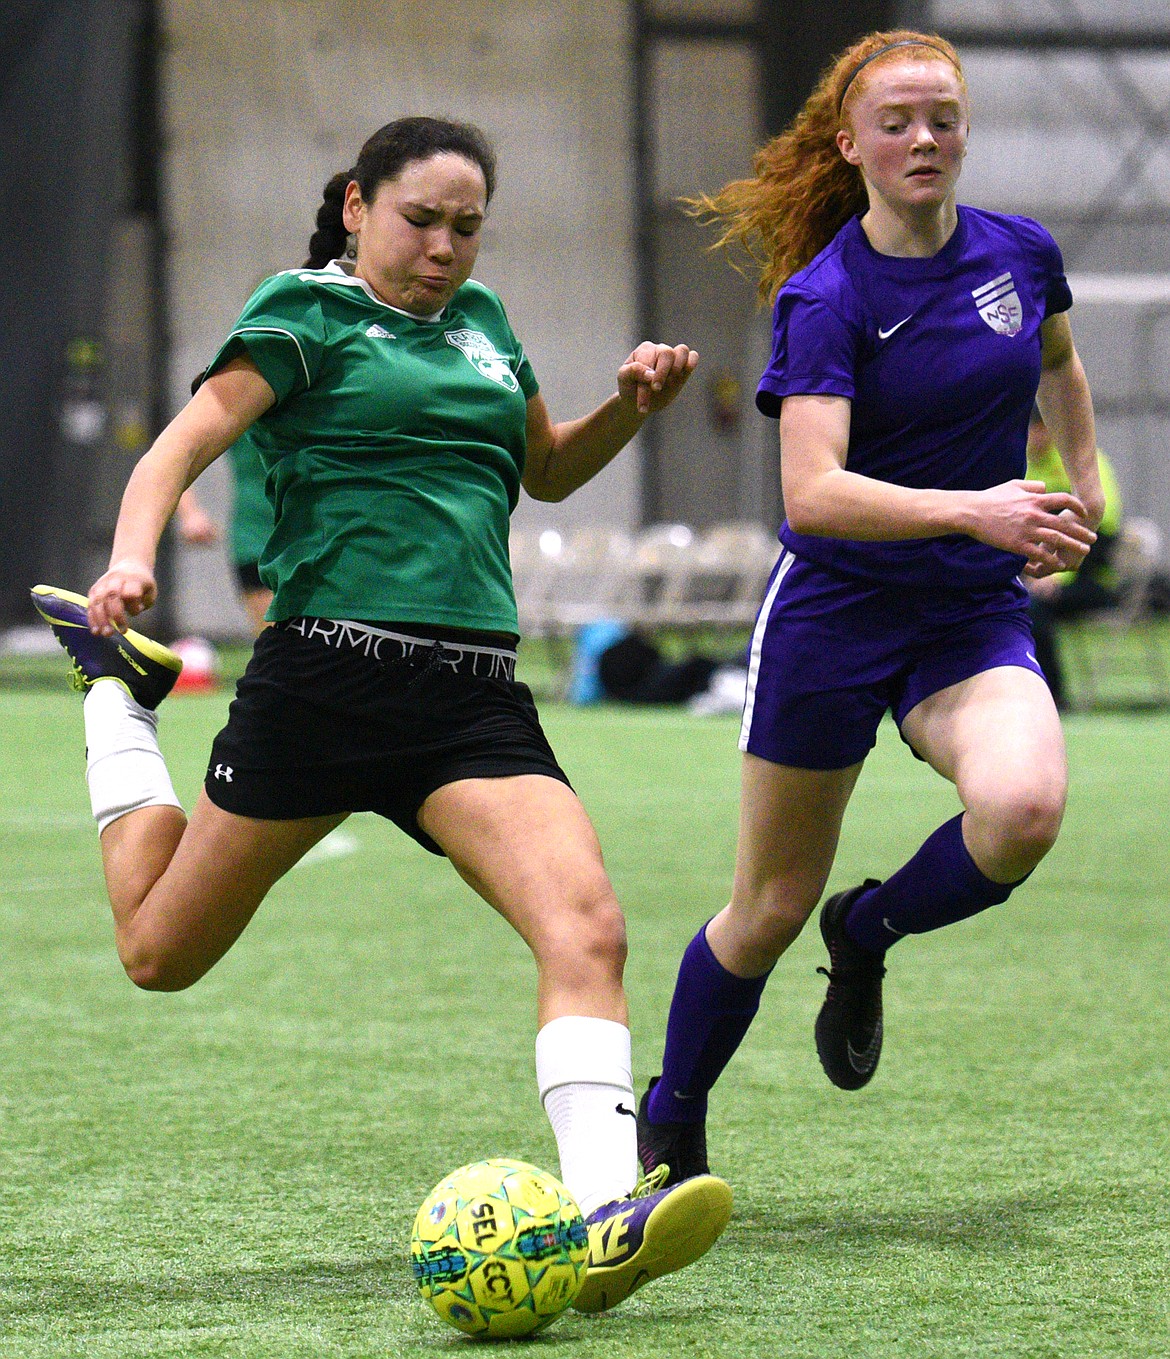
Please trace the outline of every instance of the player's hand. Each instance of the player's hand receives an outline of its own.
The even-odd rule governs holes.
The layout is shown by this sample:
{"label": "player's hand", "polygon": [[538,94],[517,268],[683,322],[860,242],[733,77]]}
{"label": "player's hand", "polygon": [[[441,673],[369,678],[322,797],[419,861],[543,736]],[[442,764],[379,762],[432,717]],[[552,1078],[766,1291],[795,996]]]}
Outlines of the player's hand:
{"label": "player's hand", "polygon": [[[1067,508],[1060,511],[1057,517],[1062,524],[1066,536],[1054,540],[1044,536],[1030,555],[1023,574],[1034,580],[1040,580],[1053,575],[1078,569],[1096,538],[1096,534],[1077,511]],[[1086,534],[1091,535],[1089,541],[1083,541]]]}
{"label": "player's hand", "polygon": [[110,637],[115,631],[124,632],[129,624],[129,619],[150,607],[157,599],[157,587],[152,571],[143,563],[126,559],[112,564],[109,570],[95,582],[88,593],[88,613],[90,630],[96,634]]}
{"label": "player's hand", "polygon": [[1062,492],[1046,492],[1042,481],[1015,480],[979,493],[978,525],[973,535],[979,540],[1028,559],[1023,574],[1037,578],[1077,568],[1096,539],[1096,532],[1088,525],[1086,508],[1076,496]]}
{"label": "player's hand", "polygon": [[683,344],[671,346],[646,341],[638,345],[618,371],[619,395],[623,402],[634,401],[639,415],[648,415],[664,408],[675,398],[698,363],[698,353]]}

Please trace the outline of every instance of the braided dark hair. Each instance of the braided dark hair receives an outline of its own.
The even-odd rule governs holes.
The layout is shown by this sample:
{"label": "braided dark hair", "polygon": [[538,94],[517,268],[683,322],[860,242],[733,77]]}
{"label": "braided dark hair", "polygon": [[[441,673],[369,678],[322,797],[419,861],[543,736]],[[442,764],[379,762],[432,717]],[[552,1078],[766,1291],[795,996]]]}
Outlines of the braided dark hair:
{"label": "braided dark hair", "polygon": [[496,182],[496,157],[487,136],[473,125],[432,117],[412,116],[395,120],[379,129],[367,139],[353,168],[333,175],[324,187],[323,200],[316,217],[317,228],[309,242],[309,255],[304,267],[319,268],[344,253],[348,235],[343,219],[345,192],[351,180],[358,183],[364,202],[371,203],[381,183],[396,178],[407,164],[445,153],[460,155],[479,166],[484,176],[487,202],[491,200]]}

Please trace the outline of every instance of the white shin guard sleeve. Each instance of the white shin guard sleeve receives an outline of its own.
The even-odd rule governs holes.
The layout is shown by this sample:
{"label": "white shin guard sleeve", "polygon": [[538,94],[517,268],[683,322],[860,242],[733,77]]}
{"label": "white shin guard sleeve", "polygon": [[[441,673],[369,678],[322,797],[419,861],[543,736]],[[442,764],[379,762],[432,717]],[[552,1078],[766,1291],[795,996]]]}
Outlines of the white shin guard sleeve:
{"label": "white shin guard sleeve", "polygon": [[151,805],[179,805],[157,741],[157,714],[139,705],[118,682],[103,680],[92,684],[83,704],[86,737],[87,777],[93,815],[100,831],[128,812]]}
{"label": "white shin guard sleeve", "polygon": [[630,1194],[638,1177],[636,1107],[633,1093],[630,1032],[626,1026],[613,1021],[579,1016],[566,1016],[552,1020],[541,1028],[536,1039],[536,1069],[540,1097],[557,1140],[562,1180],[586,1215],[605,1203]]}

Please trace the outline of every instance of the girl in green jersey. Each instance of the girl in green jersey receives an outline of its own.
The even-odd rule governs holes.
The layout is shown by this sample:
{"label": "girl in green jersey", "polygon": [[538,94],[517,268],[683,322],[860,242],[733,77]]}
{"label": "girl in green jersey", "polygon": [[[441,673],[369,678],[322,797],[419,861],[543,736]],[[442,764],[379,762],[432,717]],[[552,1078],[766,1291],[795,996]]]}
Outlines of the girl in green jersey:
{"label": "girl in green jersey", "polygon": [[[198,980],[236,941],[271,886],[351,811],[376,810],[440,854],[520,933],[537,960],[537,1083],[559,1147],[562,1175],[590,1222],[590,1269],[575,1306],[589,1312],[612,1306],[644,1282],[696,1260],[720,1234],[730,1215],[730,1189],[709,1175],[661,1190],[662,1177],[637,1182],[636,1126],[623,973],[626,929],[591,824],[545,741],[526,687],[514,681],[516,615],[507,556],[507,522],[522,485],[537,500],[560,501],[600,471],[651,416],[675,398],[698,360],[689,347],[641,342],[618,369],[616,392],[585,417],[554,424],[497,297],[470,278],[495,177],[494,156],[476,128],[413,117],[387,125],[366,142],[356,166],[328,183],[307,265],[261,284],[195,395],[134,469],[123,500],[109,569],[84,598],[38,586],[33,599],[71,655],[85,699],[89,784],[122,961],[131,980],[146,989],[179,990]],[[189,821],[176,801],[157,743],[155,707],[175,680],[179,658],[127,629],[128,619],[154,603],[156,544],[184,489],[246,431],[261,452],[277,519],[260,567],[275,597]]]}

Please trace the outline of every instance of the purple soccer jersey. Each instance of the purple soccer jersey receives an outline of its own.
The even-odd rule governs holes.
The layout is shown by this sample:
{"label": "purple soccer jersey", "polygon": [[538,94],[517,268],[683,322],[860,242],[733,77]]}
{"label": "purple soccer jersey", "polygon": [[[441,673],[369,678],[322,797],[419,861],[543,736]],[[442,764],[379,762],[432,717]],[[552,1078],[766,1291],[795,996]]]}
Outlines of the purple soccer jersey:
{"label": "purple soccer jersey", "polygon": [[[1024,475],[1027,425],[1040,374],[1042,320],[1072,306],[1059,248],[1046,230],[1033,220],[959,206],[957,228],[943,249],[930,258],[890,257],[874,251],[855,216],[823,251],[782,287],[775,305],[773,354],[757,390],[757,405],[765,415],[778,417],[784,396],[800,394],[838,395],[852,400],[847,469],[881,480],[915,488],[984,489]],[[1023,567],[1023,559],[961,535],[893,542],[863,542],[798,534],[785,522],[779,538],[797,556],[847,574],[894,585],[980,589],[1008,583]]]}

